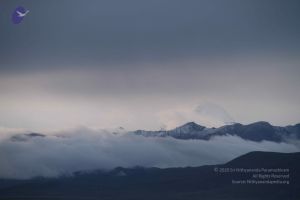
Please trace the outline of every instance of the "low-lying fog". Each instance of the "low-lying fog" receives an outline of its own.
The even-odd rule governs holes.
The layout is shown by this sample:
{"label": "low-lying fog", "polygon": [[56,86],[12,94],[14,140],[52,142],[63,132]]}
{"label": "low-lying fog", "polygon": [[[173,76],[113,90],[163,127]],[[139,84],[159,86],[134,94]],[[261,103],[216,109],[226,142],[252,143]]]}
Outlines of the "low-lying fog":
{"label": "low-lying fog", "polygon": [[224,163],[238,156],[251,151],[258,151],[292,152],[299,151],[299,146],[294,144],[267,142],[268,141],[258,142],[246,141],[238,137],[230,136],[222,136],[216,137],[208,141],[198,140],[180,140],[172,138],[152,138],[127,134],[113,134],[107,131],[100,130],[96,131],[88,128],[78,128],[80,129],[66,131],[44,137],[28,137],[27,140],[21,141],[12,140],[10,136],[0,138],[0,178],[18,178],[25,179],[38,176],[53,177],[65,174],[70,174],[75,171],[99,169],[109,170],[119,166],[126,167],[132,167],[136,166],[165,168],[170,167],[198,166],[210,164],[219,164]]}

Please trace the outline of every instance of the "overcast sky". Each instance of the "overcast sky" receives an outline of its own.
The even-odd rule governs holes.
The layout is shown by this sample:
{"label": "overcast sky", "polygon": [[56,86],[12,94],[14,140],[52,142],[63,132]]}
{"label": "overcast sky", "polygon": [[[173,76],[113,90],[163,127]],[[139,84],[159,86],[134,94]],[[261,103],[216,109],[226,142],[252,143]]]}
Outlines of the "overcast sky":
{"label": "overcast sky", "polygon": [[[286,125],[300,122],[300,44],[300,2],[296,0],[177,0],[49,0],[1,0],[0,5],[0,127],[9,128],[23,128],[32,130],[57,129],[80,126],[101,127],[114,127],[123,126],[128,129],[155,129],[163,126],[172,127],[191,120],[201,123],[203,118],[197,118],[197,106],[212,104],[227,112],[234,121],[245,123],[264,120],[276,125]],[[11,24],[11,13],[20,4],[31,11],[20,25]]]}

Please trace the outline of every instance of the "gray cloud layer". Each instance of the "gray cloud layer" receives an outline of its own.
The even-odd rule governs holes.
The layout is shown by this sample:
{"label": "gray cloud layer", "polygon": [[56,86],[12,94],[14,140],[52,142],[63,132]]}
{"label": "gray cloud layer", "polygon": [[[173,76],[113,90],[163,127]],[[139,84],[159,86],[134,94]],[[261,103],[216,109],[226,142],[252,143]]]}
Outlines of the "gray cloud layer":
{"label": "gray cloud layer", "polygon": [[[0,10],[0,126],[31,129],[58,129],[80,125],[109,127],[124,126],[129,129],[145,128],[154,129],[160,126],[158,118],[167,110],[171,110],[175,113],[191,109],[205,101],[214,102],[225,108],[237,122],[248,123],[263,120],[278,125],[285,125],[299,123],[300,115],[300,95],[298,91],[300,86],[300,12],[300,4],[298,0],[185,0],[91,0],[87,1],[81,0],[40,1],[36,0],[1,0]],[[31,10],[21,25],[13,25],[10,20],[11,13],[19,4]]]}
{"label": "gray cloud layer", "polygon": [[[1,43],[0,50],[1,54],[2,70],[26,70],[30,69],[41,70],[57,68],[67,65],[74,65],[79,64],[85,67],[95,67],[95,64],[110,62],[116,63],[133,62],[140,60],[148,61],[159,60],[171,60],[184,57],[197,57],[236,54],[247,54],[255,52],[263,53],[276,51],[294,53],[299,53],[299,37],[300,32],[299,15],[300,2],[296,0],[283,1],[279,0],[248,0],[244,1],[232,0],[227,1],[217,0],[186,1],[174,0],[131,0],[127,1],[117,0],[91,0],[87,2],[82,0],[40,1],[30,0],[26,1],[12,0],[2,1],[0,11]],[[32,11],[20,26],[12,25],[9,18],[12,11],[18,5],[23,5]]]}
{"label": "gray cloud layer", "polygon": [[178,140],[170,138],[146,138],[141,136],[119,135],[114,135],[106,131],[95,131],[84,128],[60,133],[61,137],[52,136],[32,138],[26,141],[12,141],[3,138],[0,142],[0,178],[28,178],[36,176],[42,176],[53,177],[64,174],[69,174],[75,171],[82,170],[104,169],[107,170],[120,166],[127,167],[142,166],[147,167],[172,167],[195,166],[210,164],[218,164],[226,162],[238,156],[248,152],[257,150],[262,151],[292,152],[299,151],[298,147],[292,144],[267,142],[258,143],[244,140],[240,138],[231,136],[217,137],[209,141],[193,140]]}

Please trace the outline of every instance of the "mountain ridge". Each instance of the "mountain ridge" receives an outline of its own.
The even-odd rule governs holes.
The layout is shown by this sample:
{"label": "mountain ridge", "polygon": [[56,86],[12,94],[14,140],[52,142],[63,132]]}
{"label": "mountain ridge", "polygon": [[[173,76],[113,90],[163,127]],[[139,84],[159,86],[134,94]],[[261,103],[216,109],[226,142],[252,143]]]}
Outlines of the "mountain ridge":
{"label": "mountain ridge", "polygon": [[[258,200],[263,199],[272,200],[287,199],[296,200],[300,198],[300,174],[298,169],[300,168],[300,152],[292,153],[286,153],[264,152],[257,151],[245,154],[234,159],[224,164],[195,167],[171,168],[162,169],[156,168],[144,168],[140,167],[132,168],[125,168],[119,167],[109,171],[94,171],[91,173],[76,173],[72,176],[66,176],[55,178],[40,178],[24,181],[12,180],[6,182],[0,179],[0,200],[9,199],[14,200],[27,199],[31,200],[36,199],[43,199],[52,200],[63,199],[67,200],[76,199],[104,199],[108,200],[117,199],[147,199],[164,199],[168,200],[175,199],[182,200],[186,199],[223,200],[233,199],[248,200]],[[288,169],[288,184],[232,184],[232,180],[249,180],[253,178],[253,173],[224,173],[220,170],[227,169],[243,169]]]}
{"label": "mountain ridge", "polygon": [[[167,130],[163,130],[151,131],[145,130],[127,131],[123,128],[118,131],[111,132],[116,135],[121,135],[125,134],[141,136],[150,137],[171,137],[177,139],[181,139],[186,140],[190,139],[205,140],[209,140],[217,136],[227,136],[225,135],[237,136],[243,139],[256,142],[268,141],[280,143],[281,142],[289,142],[289,140],[297,139],[298,141],[300,138],[300,123],[294,125],[282,126],[272,126],[269,122],[263,121],[256,122],[244,125],[240,123],[236,123],[222,126],[217,128],[214,127],[210,128],[200,125],[194,122],[188,122],[184,124],[173,129]],[[33,138],[43,138],[48,136],[40,133],[25,133],[23,134],[17,134],[10,137],[10,141],[19,142],[26,141]]]}
{"label": "mountain ridge", "polygon": [[300,124],[286,126],[284,127],[271,125],[269,122],[263,121],[260,121],[245,125],[239,123],[235,123],[230,125],[225,125],[218,128],[209,128],[200,125],[194,122],[189,122],[185,124],[174,129],[168,130],[153,131],[139,130],[131,132],[131,134],[144,136],[147,137],[172,137],[178,139],[195,139],[208,140],[216,136],[221,136],[228,135],[237,136],[247,140],[258,142],[265,141],[280,142],[284,142],[289,138],[293,138],[300,139]]}

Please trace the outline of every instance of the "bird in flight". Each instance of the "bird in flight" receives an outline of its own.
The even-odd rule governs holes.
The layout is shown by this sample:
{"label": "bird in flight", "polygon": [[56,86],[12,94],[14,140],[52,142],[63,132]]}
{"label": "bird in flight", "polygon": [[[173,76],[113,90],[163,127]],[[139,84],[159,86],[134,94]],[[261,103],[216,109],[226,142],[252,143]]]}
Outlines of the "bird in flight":
{"label": "bird in flight", "polygon": [[21,11],[17,11],[15,12],[19,15],[18,16],[23,18],[24,17],[29,13],[29,9],[28,11],[27,9],[25,13],[19,12]]}
{"label": "bird in flight", "polygon": [[19,6],[13,11],[12,16],[12,22],[15,24],[20,24],[28,13],[29,13],[29,10],[24,8],[25,7]]}

